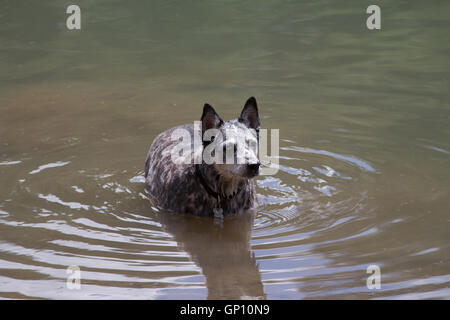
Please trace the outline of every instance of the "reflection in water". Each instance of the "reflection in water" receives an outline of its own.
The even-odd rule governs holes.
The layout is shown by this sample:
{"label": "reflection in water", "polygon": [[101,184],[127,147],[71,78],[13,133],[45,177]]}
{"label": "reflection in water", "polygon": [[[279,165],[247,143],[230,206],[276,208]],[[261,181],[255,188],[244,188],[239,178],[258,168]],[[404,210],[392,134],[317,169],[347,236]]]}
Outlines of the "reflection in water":
{"label": "reflection in water", "polygon": [[164,230],[173,235],[180,248],[188,253],[196,264],[201,268],[206,280],[206,285],[208,289],[208,299],[230,299],[265,298],[261,277],[254,254],[250,248],[251,233],[254,219],[252,213],[229,217],[222,220],[215,220],[207,218],[200,218],[167,213],[163,213],[158,216]]}

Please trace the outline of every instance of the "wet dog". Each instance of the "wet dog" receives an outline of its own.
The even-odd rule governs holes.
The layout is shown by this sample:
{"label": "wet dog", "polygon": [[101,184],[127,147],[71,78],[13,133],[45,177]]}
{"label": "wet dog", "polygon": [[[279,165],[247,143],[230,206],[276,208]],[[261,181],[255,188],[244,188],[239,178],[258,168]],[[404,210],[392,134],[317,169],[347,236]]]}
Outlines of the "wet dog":
{"label": "wet dog", "polygon": [[145,164],[146,191],[157,201],[160,208],[179,213],[189,213],[202,216],[218,216],[247,211],[255,205],[256,201],[255,187],[252,178],[258,175],[260,163],[257,156],[260,122],[256,99],[252,97],[247,100],[239,117],[230,121],[223,121],[210,104],[205,104],[198,128],[193,124],[184,125],[172,128],[158,135],[153,142],[148,153]]}

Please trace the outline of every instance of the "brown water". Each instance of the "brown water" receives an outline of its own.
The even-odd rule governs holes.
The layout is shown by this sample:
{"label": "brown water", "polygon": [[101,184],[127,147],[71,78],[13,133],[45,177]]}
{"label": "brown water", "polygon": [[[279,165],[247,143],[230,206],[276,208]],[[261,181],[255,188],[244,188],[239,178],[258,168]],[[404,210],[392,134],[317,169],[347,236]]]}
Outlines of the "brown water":
{"label": "brown water", "polygon": [[[366,298],[450,298],[450,104],[450,37],[449,2],[381,1],[382,31],[368,31],[365,25],[367,1],[218,1],[196,2],[174,1],[77,1],[82,11],[82,31],[65,30],[65,1],[0,1],[0,298],[75,298],[189,299],[258,297],[271,299]],[[236,117],[246,99],[253,94],[259,101],[263,127],[280,129],[280,170],[277,175],[257,178],[259,206],[254,213],[220,221],[166,213],[153,207],[144,191],[142,175],[146,153],[154,137],[164,129],[199,119],[204,101],[211,103],[225,119]],[[381,270],[381,289],[369,290],[366,285],[368,265],[378,265]],[[66,285],[68,266],[77,265],[81,271],[81,290],[69,290]]]}

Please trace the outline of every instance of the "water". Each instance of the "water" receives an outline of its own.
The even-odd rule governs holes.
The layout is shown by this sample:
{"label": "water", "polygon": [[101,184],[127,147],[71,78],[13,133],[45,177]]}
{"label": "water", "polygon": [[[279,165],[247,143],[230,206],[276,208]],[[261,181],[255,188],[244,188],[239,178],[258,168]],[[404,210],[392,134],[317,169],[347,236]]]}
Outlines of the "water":
{"label": "water", "polygon": [[[193,1],[77,1],[82,11],[82,29],[76,32],[65,29],[65,1],[5,1],[0,1],[0,298],[176,299],[241,298],[293,299],[354,298],[450,298],[449,198],[450,182],[450,37],[449,2],[381,1],[382,31],[368,31],[365,25],[367,1]],[[257,178],[259,206],[252,214],[224,219],[222,223],[209,219],[170,215],[153,207],[144,191],[142,175],[146,153],[153,138],[166,128],[198,120],[204,102],[212,104],[224,119],[236,118],[247,98],[253,94],[259,101],[263,128],[280,128],[280,170],[277,175]],[[368,265],[379,265],[381,272],[381,290],[369,290],[366,285]],[[67,267],[77,265],[81,271],[81,290],[70,290],[66,288]]]}

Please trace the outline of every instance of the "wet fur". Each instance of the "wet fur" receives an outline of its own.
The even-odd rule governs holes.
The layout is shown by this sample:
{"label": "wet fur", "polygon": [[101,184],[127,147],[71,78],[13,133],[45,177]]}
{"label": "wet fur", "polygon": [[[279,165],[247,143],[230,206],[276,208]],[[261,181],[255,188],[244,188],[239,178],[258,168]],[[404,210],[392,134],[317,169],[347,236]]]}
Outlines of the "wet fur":
{"label": "wet fur", "polygon": [[[224,215],[244,212],[254,207],[256,200],[255,186],[253,180],[246,176],[230,174],[225,164],[221,165],[211,164],[177,164],[172,161],[170,151],[178,142],[171,139],[172,132],[177,129],[184,129],[189,131],[192,138],[194,134],[194,124],[188,124],[172,128],[158,135],[153,142],[148,153],[145,165],[146,191],[156,200],[159,207],[177,213],[189,213],[201,216],[210,216],[214,215],[213,209],[217,207],[218,201],[205,188],[196,170],[200,170],[205,183],[213,190],[228,197],[220,201],[220,206]],[[235,126],[244,126],[241,119],[224,122],[220,127]],[[203,146],[198,147],[195,151],[193,141],[190,146],[194,152],[202,152]],[[206,126],[205,121],[202,116],[203,126]],[[259,127],[259,117],[256,113]],[[256,100],[254,104],[256,109]]]}

